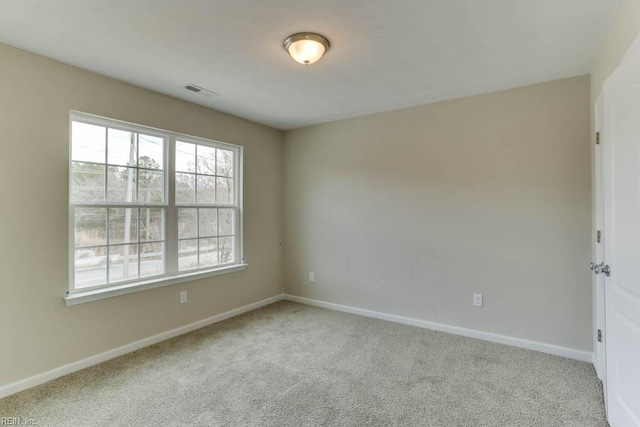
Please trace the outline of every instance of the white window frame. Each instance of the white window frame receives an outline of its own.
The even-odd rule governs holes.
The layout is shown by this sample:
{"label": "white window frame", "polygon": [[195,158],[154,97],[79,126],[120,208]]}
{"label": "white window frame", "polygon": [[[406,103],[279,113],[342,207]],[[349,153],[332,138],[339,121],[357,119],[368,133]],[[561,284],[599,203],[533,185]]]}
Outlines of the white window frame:
{"label": "white window frame", "polygon": [[[76,111],[69,111],[69,192],[68,196],[69,220],[69,290],[64,297],[67,306],[130,293],[242,270],[246,268],[243,250],[243,187],[242,183],[243,171],[243,147],[241,146],[117,120]],[[72,186],[72,124],[75,121],[160,137],[164,139],[164,181],[165,203],[113,203],[104,201],[100,203],[73,203],[71,198]],[[165,210],[164,227],[164,274],[150,277],[97,285],[75,289],[75,225],[74,208],[79,205],[85,207],[116,208],[161,207]],[[175,149],[177,140],[185,142],[234,151],[234,204],[206,205],[196,204],[176,204],[175,195]],[[234,262],[219,266],[194,269],[186,271],[178,271],[178,207],[199,208],[231,208],[235,210],[235,238]]]}

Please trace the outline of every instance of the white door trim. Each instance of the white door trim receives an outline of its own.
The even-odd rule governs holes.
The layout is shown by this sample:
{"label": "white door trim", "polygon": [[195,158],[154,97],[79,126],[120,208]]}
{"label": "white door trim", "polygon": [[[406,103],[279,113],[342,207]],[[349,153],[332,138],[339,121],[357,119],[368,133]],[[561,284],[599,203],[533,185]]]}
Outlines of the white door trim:
{"label": "white door trim", "polygon": [[[603,188],[603,144],[593,143],[594,161],[594,175],[593,228],[592,233],[593,251],[592,260],[596,265],[604,261],[604,241],[605,237],[603,213],[604,209]],[[592,277],[594,301],[594,332],[593,336],[594,360],[594,367],[600,380],[606,383],[605,360],[606,360],[605,345],[606,336],[605,331],[605,310],[604,275],[594,275]],[[604,110],[604,95],[600,93],[594,106],[595,121],[594,125],[596,134],[596,141],[601,138],[604,142],[603,130]],[[601,342],[598,341],[598,331],[602,331]],[[598,243],[598,232],[600,232],[600,242]]]}

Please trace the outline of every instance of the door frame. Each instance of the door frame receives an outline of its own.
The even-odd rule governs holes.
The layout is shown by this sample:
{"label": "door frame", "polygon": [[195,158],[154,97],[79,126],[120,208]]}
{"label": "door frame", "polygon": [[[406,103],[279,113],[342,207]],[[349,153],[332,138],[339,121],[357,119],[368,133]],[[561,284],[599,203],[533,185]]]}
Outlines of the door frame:
{"label": "door frame", "polygon": [[[594,188],[592,241],[592,260],[596,265],[604,261],[604,239],[606,238],[604,230],[603,163],[603,151],[604,137],[603,133],[604,123],[604,103],[603,94],[600,93],[594,105],[594,126],[595,134],[593,146]],[[603,386],[606,390],[606,340],[604,275],[593,274],[592,279],[594,302],[593,308],[594,312],[594,332],[593,336],[594,360],[594,367],[599,379],[603,382]],[[601,341],[598,341],[598,331],[601,331]],[[598,232],[600,232],[600,242],[598,242]]]}

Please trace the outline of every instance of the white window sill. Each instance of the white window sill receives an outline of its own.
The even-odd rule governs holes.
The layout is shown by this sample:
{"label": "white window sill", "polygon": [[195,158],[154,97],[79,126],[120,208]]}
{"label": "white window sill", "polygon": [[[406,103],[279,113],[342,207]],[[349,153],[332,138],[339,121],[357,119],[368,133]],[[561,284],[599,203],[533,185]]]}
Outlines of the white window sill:
{"label": "white window sill", "polygon": [[64,299],[67,306],[70,306],[113,297],[147,290],[200,279],[245,270],[248,264],[238,264],[204,272],[199,271],[190,273],[185,273],[169,277],[154,278],[147,281],[117,285],[107,288],[92,290],[65,295]]}

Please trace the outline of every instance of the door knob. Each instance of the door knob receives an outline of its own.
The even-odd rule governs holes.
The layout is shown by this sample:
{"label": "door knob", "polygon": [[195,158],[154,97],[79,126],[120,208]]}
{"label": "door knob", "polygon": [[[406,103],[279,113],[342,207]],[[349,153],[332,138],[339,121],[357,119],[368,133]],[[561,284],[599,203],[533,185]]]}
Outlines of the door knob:
{"label": "door knob", "polygon": [[600,274],[603,273],[608,277],[609,277],[611,273],[611,269],[609,265],[605,265],[604,262],[600,262],[602,263],[596,265],[593,263],[591,263],[591,267],[592,271],[596,274]]}

